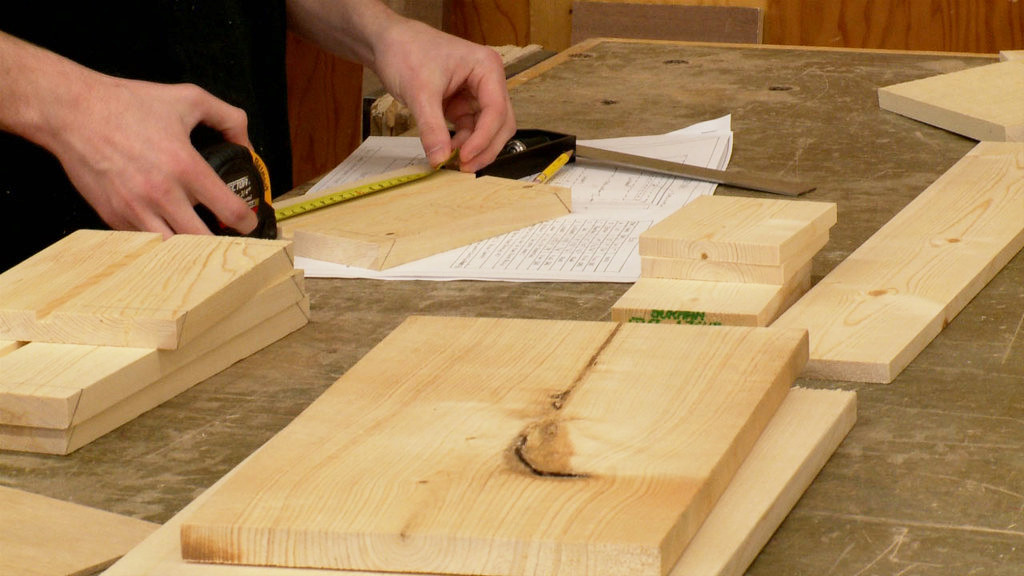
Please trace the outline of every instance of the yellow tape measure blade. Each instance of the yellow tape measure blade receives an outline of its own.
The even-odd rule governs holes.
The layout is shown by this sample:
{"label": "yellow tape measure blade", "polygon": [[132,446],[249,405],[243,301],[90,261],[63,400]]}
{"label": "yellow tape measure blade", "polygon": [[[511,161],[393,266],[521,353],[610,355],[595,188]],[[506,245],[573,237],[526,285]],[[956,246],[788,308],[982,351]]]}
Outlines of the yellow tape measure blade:
{"label": "yellow tape measure blade", "polygon": [[275,214],[278,221],[303,214],[359,197],[393,188],[400,185],[427,177],[435,173],[437,169],[432,168],[424,171],[387,176],[383,179],[369,182],[355,186],[328,191],[308,200],[302,200],[290,205],[276,208]]}

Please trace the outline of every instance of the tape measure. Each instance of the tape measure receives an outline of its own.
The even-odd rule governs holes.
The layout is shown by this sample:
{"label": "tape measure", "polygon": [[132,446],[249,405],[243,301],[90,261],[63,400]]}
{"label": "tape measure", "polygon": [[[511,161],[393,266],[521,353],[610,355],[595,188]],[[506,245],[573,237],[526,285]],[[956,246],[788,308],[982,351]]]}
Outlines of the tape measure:
{"label": "tape measure", "polygon": [[[232,191],[244,201],[257,215],[258,223],[255,229],[246,236],[270,239],[277,238],[277,228],[274,210],[271,203],[272,198],[269,174],[263,161],[255,152],[244,146],[224,141],[203,149],[201,153],[204,158]],[[240,236],[238,232],[221,223],[209,209],[201,205],[196,207],[197,212],[213,233],[221,235]]]}
{"label": "tape measure", "polygon": [[274,211],[276,220],[279,221],[306,213],[335,204],[370,194],[383,191],[403,184],[427,177],[444,168],[456,166],[458,159],[458,150],[453,150],[448,159],[439,166],[420,171],[389,176],[385,175],[383,179],[350,187],[333,190],[313,198],[278,208]]}

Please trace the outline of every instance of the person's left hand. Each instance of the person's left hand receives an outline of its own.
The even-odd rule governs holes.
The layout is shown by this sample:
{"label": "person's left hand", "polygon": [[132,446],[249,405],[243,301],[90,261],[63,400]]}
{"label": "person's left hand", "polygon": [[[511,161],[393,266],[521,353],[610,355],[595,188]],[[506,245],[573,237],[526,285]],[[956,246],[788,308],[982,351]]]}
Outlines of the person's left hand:
{"label": "person's left hand", "polygon": [[[492,162],[516,130],[515,120],[505,82],[505,73],[501,58],[496,51],[442,32],[427,25],[413,20],[404,20],[392,28],[376,44],[374,69],[391,95],[408,107],[417,124],[424,150],[430,163],[436,167],[447,160],[454,149],[458,148],[461,171],[474,172]],[[446,119],[452,123],[455,132],[454,137],[450,135]]]}

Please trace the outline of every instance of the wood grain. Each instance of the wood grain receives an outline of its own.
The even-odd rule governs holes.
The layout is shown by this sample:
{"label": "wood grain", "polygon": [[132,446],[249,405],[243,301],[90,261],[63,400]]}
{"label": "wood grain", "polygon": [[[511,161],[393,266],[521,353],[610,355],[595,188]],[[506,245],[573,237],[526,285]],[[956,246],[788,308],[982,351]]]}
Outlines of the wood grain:
{"label": "wood grain", "polygon": [[[680,5],[738,6],[762,8],[764,12],[763,42],[767,44],[782,45],[976,53],[995,53],[1001,50],[1024,49],[1024,6],[1019,2],[999,0],[931,0],[925,1],[889,0],[866,3],[862,0],[843,0],[825,3],[809,3],[798,0],[645,0],[649,3]],[[517,20],[511,25],[520,30],[529,30],[528,42],[540,44],[550,50],[563,50],[571,46],[572,0],[534,0],[529,2],[530,20]],[[470,30],[466,37],[476,40],[490,34],[489,29],[475,33]],[[518,0],[487,0],[503,7],[519,4]],[[643,0],[622,0],[627,4]]]}
{"label": "wood grain", "polygon": [[61,240],[0,276],[0,291],[5,295],[0,314],[0,339],[30,341],[172,349],[196,337],[273,280],[289,274],[293,266],[288,242],[231,237],[176,235],[161,243],[159,235],[116,231],[79,230]]}
{"label": "wood grain", "polygon": [[182,526],[182,554],[188,560],[371,570],[489,574],[666,574],[703,521],[783,399],[803,361],[806,333],[731,327],[660,326],[578,322],[413,317],[407,320],[229,479]]}
{"label": "wood grain", "polygon": [[664,323],[708,325],[768,326],[811,287],[811,263],[807,262],[800,271],[785,285],[722,281],[709,281],[642,277],[612,306],[611,319],[618,322]]}
{"label": "wood grain", "polygon": [[247,332],[272,316],[307,300],[302,285],[302,271],[293,271],[276,281],[194,340],[175,350],[32,342],[0,357],[0,424],[40,428],[66,429],[92,417],[169,373],[184,367],[230,340]]}
{"label": "wood grain", "polygon": [[810,332],[811,358],[804,376],[870,382],[891,382],[1024,245],[1024,144],[981,142],[840,264],[772,325],[806,329]]}
{"label": "wood grain", "polygon": [[35,494],[0,486],[0,573],[21,576],[87,576],[108,566],[154,532],[159,525]]}
{"label": "wood grain", "polygon": [[[713,576],[740,576],[768,540],[853,425],[856,417],[856,398],[853,392],[814,390],[794,388],[789,393],[713,510],[670,573],[674,576],[704,575]],[[110,569],[105,576],[337,576],[337,571],[186,563],[181,559],[180,532],[182,522],[207,501],[235,472],[231,472],[177,515]],[[376,572],[352,571],[349,576],[384,576]]]}
{"label": "wood grain", "polygon": [[186,365],[170,371],[124,398],[115,401],[111,398],[94,414],[63,429],[0,425],[0,449],[47,454],[66,455],[126,423],[242,359],[247,357],[307,324],[309,319],[308,301],[302,300],[271,316],[245,332],[236,336],[199,356]]}
{"label": "wood grain", "polygon": [[1024,142],[1024,60],[1001,62],[884,87],[878,90],[879,105],[884,109],[981,141],[1007,141]]}
{"label": "wood grain", "polygon": [[818,244],[836,222],[836,207],[835,203],[721,196],[701,196],[642,233],[638,242],[641,256],[669,258],[680,258],[772,266],[779,266],[808,251],[808,244]]}
{"label": "wood grain", "polygon": [[764,265],[717,261],[708,259],[676,258],[663,258],[652,256],[641,256],[641,276],[647,278],[656,278],[698,280],[717,282],[732,282],[761,284],[786,285],[799,276],[813,256],[828,243],[829,235],[827,230],[817,237],[807,242],[802,250],[778,265]]}
{"label": "wood grain", "polygon": [[726,6],[697,6],[673,4],[658,2],[629,3],[602,1],[585,1],[575,0],[572,5],[572,25],[571,42],[575,44],[588,39],[601,37],[757,44],[762,41],[762,11],[757,8]]}
{"label": "wood grain", "polygon": [[441,170],[431,176],[378,193],[357,198],[282,221],[280,227],[282,234],[294,240],[296,255],[365,268],[385,269],[570,213],[571,193],[567,188],[527,183],[502,178],[484,177],[448,170]]}
{"label": "wood grain", "polygon": [[[289,33],[286,46],[287,68],[288,114],[292,155],[292,182],[298,184],[304,183],[331,170],[359,146],[362,139],[362,124],[363,112],[362,89],[363,70],[361,66],[323,51],[311,42]],[[287,190],[274,190],[276,195]]]}

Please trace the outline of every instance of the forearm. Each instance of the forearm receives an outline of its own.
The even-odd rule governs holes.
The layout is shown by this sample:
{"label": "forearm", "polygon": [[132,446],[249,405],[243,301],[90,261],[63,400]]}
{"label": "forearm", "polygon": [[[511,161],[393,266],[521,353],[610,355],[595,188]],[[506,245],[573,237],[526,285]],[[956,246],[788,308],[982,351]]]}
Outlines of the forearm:
{"label": "forearm", "polygon": [[84,76],[88,74],[97,74],[63,57],[0,31],[0,129],[16,134],[43,147],[51,147],[62,130],[61,124],[87,86]]}
{"label": "forearm", "polygon": [[293,32],[316,43],[325,50],[373,69],[376,68],[376,47],[390,35],[398,25],[409,24],[408,20],[396,14],[386,5],[378,0],[288,0],[288,26]]}

